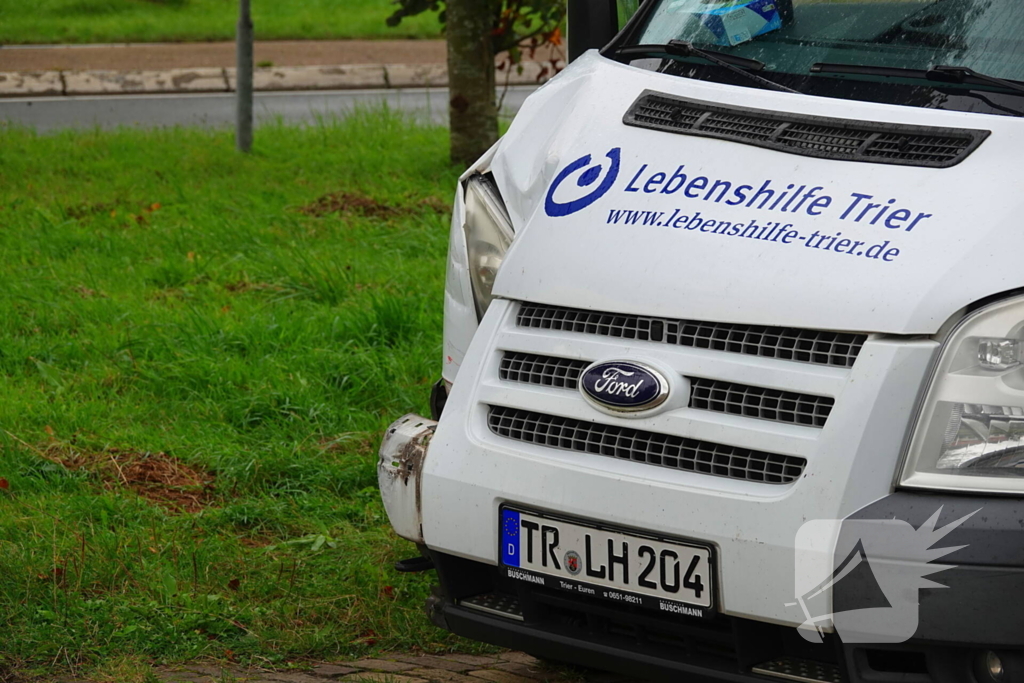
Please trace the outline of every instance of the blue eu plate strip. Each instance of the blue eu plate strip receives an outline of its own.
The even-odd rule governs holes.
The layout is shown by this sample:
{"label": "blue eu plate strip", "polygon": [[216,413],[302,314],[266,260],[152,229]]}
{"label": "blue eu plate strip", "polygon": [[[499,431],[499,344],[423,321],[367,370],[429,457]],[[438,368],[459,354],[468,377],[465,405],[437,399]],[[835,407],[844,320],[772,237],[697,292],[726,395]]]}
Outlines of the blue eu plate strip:
{"label": "blue eu plate strip", "polygon": [[502,563],[508,566],[520,567],[520,512],[506,509],[502,510],[501,531]]}

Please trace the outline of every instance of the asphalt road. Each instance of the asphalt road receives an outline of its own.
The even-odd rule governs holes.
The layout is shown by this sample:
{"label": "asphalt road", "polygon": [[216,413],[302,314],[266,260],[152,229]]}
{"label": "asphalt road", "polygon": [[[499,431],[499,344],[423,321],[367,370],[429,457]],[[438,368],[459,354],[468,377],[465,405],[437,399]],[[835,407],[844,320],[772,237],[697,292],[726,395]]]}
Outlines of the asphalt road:
{"label": "asphalt road", "polygon": [[[24,126],[43,132],[67,129],[115,128],[121,126],[148,127],[177,126],[228,127],[235,122],[235,98],[233,93],[211,93],[207,94],[142,95],[109,95],[90,97],[61,97],[0,99],[0,126],[5,123]],[[447,123],[447,89],[391,89],[379,90],[284,92],[256,92],[254,113],[257,126],[280,119],[289,124],[315,123],[318,119],[343,116],[359,108],[372,108],[384,104],[436,123]],[[528,95],[537,88],[531,86],[510,87],[504,99],[503,115],[512,117]]]}

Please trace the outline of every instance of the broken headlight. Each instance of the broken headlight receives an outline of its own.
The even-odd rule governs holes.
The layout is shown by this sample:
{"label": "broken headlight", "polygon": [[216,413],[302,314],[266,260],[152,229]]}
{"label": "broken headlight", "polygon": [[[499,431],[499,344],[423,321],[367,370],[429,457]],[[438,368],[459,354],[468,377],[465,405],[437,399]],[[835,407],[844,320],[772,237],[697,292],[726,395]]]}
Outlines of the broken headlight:
{"label": "broken headlight", "polygon": [[466,180],[465,193],[465,222],[464,226],[470,277],[478,318],[482,318],[492,299],[492,289],[496,275],[514,235],[511,220],[493,178],[489,175],[476,175]]}

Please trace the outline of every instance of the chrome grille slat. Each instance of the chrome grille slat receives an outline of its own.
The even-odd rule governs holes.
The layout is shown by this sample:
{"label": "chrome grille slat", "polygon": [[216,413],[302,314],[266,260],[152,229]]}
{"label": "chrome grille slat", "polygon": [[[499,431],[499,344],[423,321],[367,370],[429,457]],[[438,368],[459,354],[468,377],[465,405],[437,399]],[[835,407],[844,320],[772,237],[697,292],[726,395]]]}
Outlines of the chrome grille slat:
{"label": "chrome grille slat", "polygon": [[692,321],[591,311],[524,302],[520,306],[516,319],[518,327],[563,331],[700,348],[844,368],[851,368],[867,336],[862,334],[754,325]]}
{"label": "chrome grille slat", "polygon": [[[688,377],[691,383],[690,408],[785,423],[823,428],[835,404],[833,398],[697,377]],[[501,380],[575,390],[582,372],[590,363],[584,360],[568,359],[529,353],[506,351],[500,360],[499,375]]]}
{"label": "chrome grille slat", "polygon": [[790,484],[800,477],[807,462],[803,458],[702,441],[695,439],[550,415],[517,408],[489,405],[488,426],[494,434],[509,439],[564,450],[598,455],[685,471],[769,484]]}

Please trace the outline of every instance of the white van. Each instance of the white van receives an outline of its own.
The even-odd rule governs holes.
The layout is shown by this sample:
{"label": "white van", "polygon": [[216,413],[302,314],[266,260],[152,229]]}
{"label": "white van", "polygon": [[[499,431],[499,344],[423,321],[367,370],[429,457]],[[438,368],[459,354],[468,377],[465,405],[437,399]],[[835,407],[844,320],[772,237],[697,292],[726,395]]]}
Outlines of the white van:
{"label": "white van", "polygon": [[428,608],[435,623],[460,635],[553,659],[662,679],[1016,683],[1024,680],[1024,156],[1024,4],[1018,0],[646,0],[619,31],[614,2],[570,2],[571,65],[528,99],[505,137],[464,176],[457,189],[447,268],[442,376],[433,396],[434,420],[407,415],[388,429],[379,467],[382,494],[395,532],[418,545],[423,558],[398,564],[401,570],[436,569],[441,586]]}

